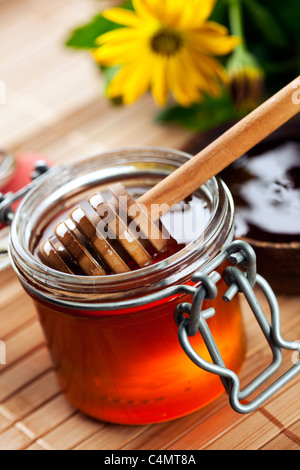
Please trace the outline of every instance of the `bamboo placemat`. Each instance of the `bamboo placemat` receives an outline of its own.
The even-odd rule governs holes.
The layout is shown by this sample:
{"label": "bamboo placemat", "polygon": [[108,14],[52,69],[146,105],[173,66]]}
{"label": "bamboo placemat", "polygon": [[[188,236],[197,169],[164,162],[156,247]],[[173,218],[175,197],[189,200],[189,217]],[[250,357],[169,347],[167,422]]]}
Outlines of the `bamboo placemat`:
{"label": "bamboo placemat", "polygon": [[[107,450],[127,449],[175,450],[200,449],[275,449],[300,450],[299,377],[295,379],[258,411],[248,416],[237,415],[230,408],[225,394],[214,403],[196,413],[172,422],[148,426],[120,426],[98,422],[84,416],[71,407],[61,394],[32,302],[23,291],[13,271],[9,269],[0,275],[0,340],[5,341],[7,350],[7,365],[0,365],[0,450],[100,449]],[[153,145],[182,148],[191,137],[188,132],[177,128],[165,128],[152,122],[155,111],[151,98],[146,96],[132,108],[116,108],[100,97],[101,83],[96,69],[87,55],[66,50],[62,44],[69,30],[89,17],[100,5],[90,0],[77,0],[42,2],[38,0],[0,0],[0,55],[1,59],[0,78],[7,84],[7,104],[0,106],[1,147],[7,147],[17,152],[33,152],[51,157],[56,162],[64,163],[105,150],[122,146]],[[269,363],[270,354],[247,307],[243,304],[244,321],[247,340],[247,357],[241,373],[242,384],[249,381]],[[283,336],[292,340],[300,338],[299,297],[280,297]],[[292,365],[291,354],[286,353],[281,373]]]}

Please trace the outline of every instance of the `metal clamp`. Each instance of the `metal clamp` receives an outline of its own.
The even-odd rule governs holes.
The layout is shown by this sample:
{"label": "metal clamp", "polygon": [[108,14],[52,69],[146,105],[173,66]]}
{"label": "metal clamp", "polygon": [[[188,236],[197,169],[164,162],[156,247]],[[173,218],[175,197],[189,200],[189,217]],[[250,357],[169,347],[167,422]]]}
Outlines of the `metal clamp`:
{"label": "metal clamp", "polygon": [[[300,358],[295,365],[252,401],[246,404],[240,402],[246,399],[272,376],[280,367],[282,363],[282,350],[296,351],[300,355],[300,343],[287,341],[282,338],[280,329],[280,312],[277,300],[274,293],[266,280],[256,273],[256,255],[251,246],[242,241],[235,241],[200,273],[193,276],[193,282],[201,282],[194,295],[192,304],[186,303],[180,304],[175,311],[175,320],[178,327],[178,335],[181,346],[190,359],[203,370],[214,374],[219,375],[226,391],[229,395],[232,408],[238,413],[245,414],[255,411],[272,396],[300,372]],[[239,377],[231,370],[227,369],[206,320],[210,318],[217,312],[212,308],[202,310],[204,300],[211,300],[217,297],[218,291],[216,284],[220,280],[221,276],[213,270],[222,265],[225,260],[229,260],[233,265],[225,268],[223,275],[225,281],[229,287],[223,298],[224,302],[230,302],[238,292],[242,292],[246,298],[272,351],[273,359],[271,364],[245,388],[241,391]],[[190,344],[189,337],[196,335],[199,331],[209,352],[213,362],[206,361],[197,354]],[[253,290],[255,285],[259,286],[267,299],[271,312],[271,323],[270,325]]]}
{"label": "metal clamp", "polygon": [[34,169],[31,175],[32,182],[26,186],[15,193],[8,193],[4,195],[0,192],[0,224],[5,225],[11,225],[14,217],[14,212],[12,208],[13,204],[21,199],[28,194],[31,189],[37,184],[36,180],[49,171],[50,168],[45,161],[41,160],[35,163]]}

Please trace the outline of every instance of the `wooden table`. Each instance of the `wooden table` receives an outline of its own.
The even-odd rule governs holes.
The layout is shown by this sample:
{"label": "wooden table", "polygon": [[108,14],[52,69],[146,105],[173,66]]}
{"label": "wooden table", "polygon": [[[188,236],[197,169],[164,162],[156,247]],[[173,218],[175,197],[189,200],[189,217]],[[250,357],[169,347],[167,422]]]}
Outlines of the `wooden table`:
{"label": "wooden table", "polygon": [[[96,11],[97,4],[90,0],[77,0],[42,2],[38,0],[0,0],[0,77],[7,85],[7,105],[0,105],[1,146],[9,148],[16,152],[34,152],[51,157],[56,162],[66,163],[81,157],[121,146],[154,145],[177,148],[182,148],[191,137],[188,132],[174,127],[165,128],[153,122],[155,108],[150,97],[146,96],[131,108],[114,108],[101,95],[101,79],[88,54],[69,51],[64,48],[63,41],[72,27],[81,23]],[[7,365],[0,365],[0,449],[29,449],[33,450],[68,449],[138,450],[143,449],[159,450],[216,449],[300,449],[299,377],[295,379],[258,411],[248,416],[242,416],[232,412],[225,394],[214,403],[202,410],[186,417],[169,423],[147,426],[119,426],[95,421],[84,416],[71,407],[60,392],[38,320],[31,301],[23,292],[13,271],[9,269],[0,275],[0,340],[5,341],[7,350]],[[261,334],[247,307],[243,304],[244,318],[247,341],[247,356],[241,375],[243,384],[252,378],[269,363],[270,355]],[[299,298],[283,297],[280,302],[282,312],[283,336],[291,340],[300,339]],[[282,371],[292,366],[292,354],[286,353]]]}

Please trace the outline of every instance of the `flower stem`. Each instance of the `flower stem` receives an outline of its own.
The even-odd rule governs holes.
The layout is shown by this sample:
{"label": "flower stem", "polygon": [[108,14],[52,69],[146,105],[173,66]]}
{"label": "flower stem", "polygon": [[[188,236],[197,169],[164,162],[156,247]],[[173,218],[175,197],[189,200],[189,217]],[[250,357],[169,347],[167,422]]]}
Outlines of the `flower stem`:
{"label": "flower stem", "polygon": [[246,42],[245,37],[243,20],[243,16],[241,0],[227,0],[229,10],[229,14],[230,24],[232,34],[241,38],[241,43],[238,48],[243,50],[247,50]]}

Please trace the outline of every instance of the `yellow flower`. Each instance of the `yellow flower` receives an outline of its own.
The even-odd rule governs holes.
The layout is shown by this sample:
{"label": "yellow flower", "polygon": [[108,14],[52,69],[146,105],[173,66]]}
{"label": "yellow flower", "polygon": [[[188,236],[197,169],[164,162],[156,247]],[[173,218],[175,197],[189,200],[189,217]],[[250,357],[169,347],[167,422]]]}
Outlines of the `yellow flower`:
{"label": "yellow flower", "polygon": [[204,93],[217,97],[220,93],[220,83],[225,82],[227,77],[224,67],[213,56],[225,55],[231,52],[239,43],[239,39],[228,35],[228,30],[224,26],[208,20],[214,8],[216,0],[133,0],[134,12],[120,8],[113,8],[102,13],[108,20],[124,26],[104,34],[97,39],[97,43],[100,47],[94,51],[95,58],[99,64],[106,66],[121,66],[120,71],[113,79],[108,89],[108,96],[113,99],[122,95],[124,104],[130,104],[136,101],[142,94],[151,89],[157,103],[162,106],[166,104],[170,90],[179,104],[187,106],[200,101]]}

